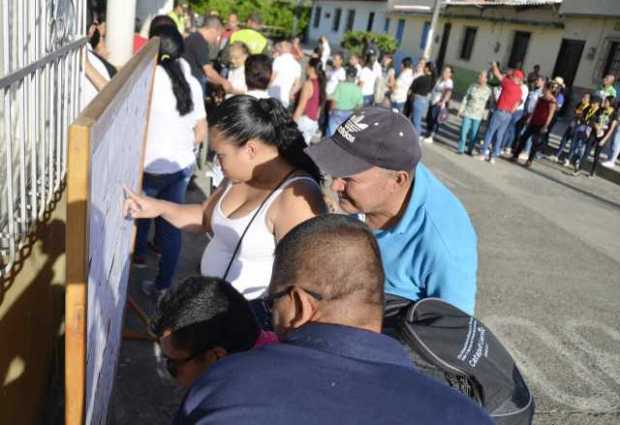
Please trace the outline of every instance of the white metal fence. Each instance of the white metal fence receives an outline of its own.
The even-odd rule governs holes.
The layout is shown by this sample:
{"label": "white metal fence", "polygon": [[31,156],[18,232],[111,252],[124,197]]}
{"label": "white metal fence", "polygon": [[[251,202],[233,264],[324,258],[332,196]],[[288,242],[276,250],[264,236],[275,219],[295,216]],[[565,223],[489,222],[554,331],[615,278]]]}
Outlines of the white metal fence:
{"label": "white metal fence", "polygon": [[86,40],[86,0],[0,0],[0,97],[0,278],[7,276],[18,257],[19,252],[62,188],[66,169],[67,133],[70,122],[79,114],[82,73],[81,57]]}

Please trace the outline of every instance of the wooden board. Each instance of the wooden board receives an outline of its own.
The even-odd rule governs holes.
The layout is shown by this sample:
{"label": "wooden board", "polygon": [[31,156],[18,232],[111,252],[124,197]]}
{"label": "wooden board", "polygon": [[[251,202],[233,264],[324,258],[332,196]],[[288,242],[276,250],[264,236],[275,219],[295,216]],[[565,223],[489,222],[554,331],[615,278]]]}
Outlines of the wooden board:
{"label": "wooden board", "polygon": [[134,237],[133,223],[122,216],[123,185],[139,190],[141,185],[144,149],[153,80],[159,44],[158,39],[153,39],[130,61],[86,108],[69,129],[67,184],[67,259],[65,373],[65,421],[67,425],[106,424],[108,405],[113,385],[121,339],[131,253]]}

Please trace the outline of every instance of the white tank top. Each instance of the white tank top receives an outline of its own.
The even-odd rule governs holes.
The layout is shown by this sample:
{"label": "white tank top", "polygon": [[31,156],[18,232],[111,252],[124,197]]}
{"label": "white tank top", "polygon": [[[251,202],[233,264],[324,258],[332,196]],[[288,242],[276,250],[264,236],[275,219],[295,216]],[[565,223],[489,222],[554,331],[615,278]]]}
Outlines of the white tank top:
{"label": "white tank top", "polygon": [[[269,208],[286,187],[297,180],[308,180],[318,187],[317,183],[312,178],[305,176],[300,176],[289,179],[269,197],[249,228],[233,261],[226,279],[247,299],[252,300],[260,297],[265,291],[270,281],[276,244],[275,235],[268,229],[266,220]],[[206,276],[213,276],[223,278],[236,246],[240,238],[258,207],[243,217],[235,218],[229,218],[224,215],[221,204],[231,187],[230,183],[217,203],[211,217],[211,226],[213,233],[213,237],[206,247],[201,260],[201,275]]]}

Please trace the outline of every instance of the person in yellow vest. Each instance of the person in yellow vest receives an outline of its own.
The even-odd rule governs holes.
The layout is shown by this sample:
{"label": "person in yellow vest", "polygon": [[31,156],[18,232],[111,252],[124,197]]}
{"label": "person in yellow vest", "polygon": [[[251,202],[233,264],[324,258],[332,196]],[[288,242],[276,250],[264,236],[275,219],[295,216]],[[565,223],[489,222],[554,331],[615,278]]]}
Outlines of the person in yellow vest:
{"label": "person in yellow vest", "polygon": [[257,12],[250,15],[247,21],[247,28],[235,32],[231,35],[229,43],[242,42],[247,46],[251,54],[259,54],[265,52],[269,41],[258,31],[261,27],[262,23],[260,15]]}
{"label": "person in yellow vest", "polygon": [[175,23],[178,29],[181,34],[186,34],[187,26],[187,21],[184,8],[184,3],[180,0],[175,0],[173,9],[168,15]]}

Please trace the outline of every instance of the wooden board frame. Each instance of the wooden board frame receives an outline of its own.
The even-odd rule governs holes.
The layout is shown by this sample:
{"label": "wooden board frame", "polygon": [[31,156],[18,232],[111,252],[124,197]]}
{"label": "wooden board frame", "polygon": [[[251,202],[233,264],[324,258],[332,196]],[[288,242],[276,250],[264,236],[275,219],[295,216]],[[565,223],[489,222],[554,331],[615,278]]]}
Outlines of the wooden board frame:
{"label": "wooden board frame", "polygon": [[[65,311],[65,425],[83,425],[85,420],[86,379],[88,296],[88,283],[90,175],[90,157],[92,150],[98,142],[90,137],[92,127],[117,97],[122,95],[133,74],[147,67],[152,67],[152,75],[148,95],[147,118],[142,145],[142,158],[146,141],[153,83],[159,46],[159,38],[154,38],[136,55],[127,63],[82,112],[69,128],[67,175],[66,278]],[[140,162],[140,187],[142,173],[143,161]],[[132,238],[135,238],[135,226]]]}

